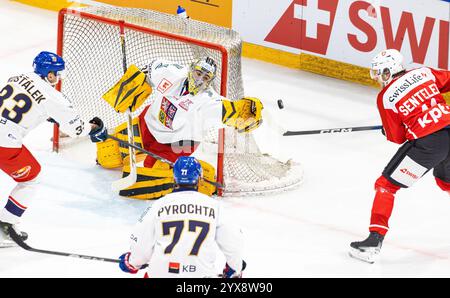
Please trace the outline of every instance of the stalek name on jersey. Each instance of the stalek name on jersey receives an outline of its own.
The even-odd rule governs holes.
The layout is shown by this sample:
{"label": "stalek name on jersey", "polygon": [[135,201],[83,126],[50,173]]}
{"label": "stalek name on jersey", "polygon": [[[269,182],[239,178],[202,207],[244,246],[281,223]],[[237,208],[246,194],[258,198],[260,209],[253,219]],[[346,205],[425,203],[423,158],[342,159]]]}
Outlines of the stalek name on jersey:
{"label": "stalek name on jersey", "polygon": [[24,74],[20,74],[22,75],[11,77],[8,81],[8,83],[16,83],[20,86],[34,99],[36,103],[40,104],[41,102],[42,101],[47,99],[44,96],[41,91],[36,88],[34,82],[29,77]]}
{"label": "stalek name on jersey", "polygon": [[33,129],[43,122],[49,119],[58,123],[62,131],[72,137],[87,136],[89,132],[85,123],[86,123],[73,108],[71,102],[61,93],[54,88],[34,72],[11,77],[2,91],[2,103],[3,111],[1,115],[1,123],[7,126],[7,134],[0,134],[0,147],[15,148],[20,148],[24,137]]}

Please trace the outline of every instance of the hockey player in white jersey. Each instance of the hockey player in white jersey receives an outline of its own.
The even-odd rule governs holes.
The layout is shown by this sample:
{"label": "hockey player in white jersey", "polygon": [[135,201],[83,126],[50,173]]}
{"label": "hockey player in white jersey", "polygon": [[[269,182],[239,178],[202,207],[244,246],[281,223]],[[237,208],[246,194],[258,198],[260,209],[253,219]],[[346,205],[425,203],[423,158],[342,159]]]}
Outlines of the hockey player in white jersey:
{"label": "hockey player in white jersey", "polygon": [[18,231],[17,226],[35,191],[37,177],[41,168],[39,163],[23,143],[23,138],[32,130],[40,124],[46,121],[50,121],[59,124],[61,130],[72,137],[90,136],[93,142],[99,142],[106,134],[106,130],[101,120],[96,117],[87,123],[74,109],[68,99],[61,93],[54,88],[60,80],[61,73],[65,68],[64,60],[59,56],[53,53],[44,51],[38,54],[33,61],[34,72],[12,76],[0,90],[0,169],[17,182],[17,186],[13,189],[4,208],[0,210],[0,246],[7,246],[12,244],[9,238],[9,229],[15,229],[24,241],[27,237],[27,233]]}
{"label": "hockey player in white jersey", "polygon": [[[263,105],[259,99],[252,97],[245,97],[239,100],[232,101],[218,94],[211,85],[216,75],[218,67],[213,59],[209,57],[204,57],[193,61],[189,66],[183,66],[171,61],[159,59],[151,61],[148,65],[141,67],[142,72],[146,74],[146,80],[152,87],[153,101],[140,114],[137,120],[139,133],[144,149],[170,161],[175,162],[179,156],[188,156],[193,154],[200,142],[204,139],[205,131],[211,128],[218,128],[224,125],[234,127],[240,133],[247,133],[259,127],[262,122],[261,113]],[[170,191],[168,184],[155,185],[155,179],[151,179],[151,183],[141,183],[120,192],[121,195],[144,199],[153,199],[158,198]],[[138,175],[157,176],[152,174],[151,169],[161,170],[160,165],[153,156],[146,156],[143,169],[138,169]],[[204,170],[205,173],[216,172],[211,165],[205,165],[212,170]],[[103,153],[99,151],[99,156],[112,156],[110,152]],[[108,166],[100,162],[102,166],[108,168]],[[203,168],[205,163],[201,161]],[[105,148],[109,148],[105,143]],[[201,184],[200,189],[204,189]]]}
{"label": "hockey player in white jersey", "polygon": [[154,278],[183,277],[189,278],[218,277],[215,269],[216,249],[216,243],[226,257],[226,265],[222,277],[240,277],[245,266],[243,259],[243,237],[240,228],[236,226],[233,220],[229,218],[218,200],[197,192],[198,183],[201,178],[201,167],[198,161],[193,157],[180,157],[176,162],[173,169],[175,182],[174,191],[157,201],[145,211],[130,237],[130,251],[120,256],[120,268],[125,272],[135,274],[141,267],[147,267],[146,277]]}
{"label": "hockey player in white jersey", "polygon": [[[217,72],[217,66],[214,60],[208,56],[194,61],[190,66],[185,67],[166,60],[155,60],[142,69],[153,89],[157,94],[155,101],[142,112],[139,117],[144,146],[161,156],[173,162],[180,156],[192,154],[203,136],[202,128],[206,126],[219,126],[223,123],[237,126],[243,132],[247,132],[259,126],[261,119],[260,111],[263,107],[259,99],[249,97],[233,102],[218,94],[211,86]],[[148,156],[143,164],[147,167],[151,167],[157,161],[152,157]],[[249,125],[245,126],[242,122],[248,120]]]}

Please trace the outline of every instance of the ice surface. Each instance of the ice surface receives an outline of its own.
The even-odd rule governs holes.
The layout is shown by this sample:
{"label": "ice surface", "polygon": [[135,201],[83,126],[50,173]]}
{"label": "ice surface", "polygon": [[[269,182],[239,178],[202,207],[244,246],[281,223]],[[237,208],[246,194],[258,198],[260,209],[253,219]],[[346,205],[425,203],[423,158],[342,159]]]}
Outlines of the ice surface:
{"label": "ice surface", "polygon": [[[284,137],[268,137],[262,130],[257,137],[263,149],[284,156],[290,156],[303,165],[305,174],[303,185],[297,190],[267,197],[225,199],[226,205],[233,210],[246,235],[245,260],[249,264],[243,276],[250,277],[450,277],[450,237],[447,232],[450,222],[450,197],[435,186],[432,175],[428,174],[412,188],[398,192],[390,224],[391,229],[385,240],[379,263],[371,265],[350,258],[347,254],[349,242],[366,238],[373,195],[373,184],[397,148],[397,144],[388,144],[378,130],[336,135],[319,135]],[[95,145],[85,142],[78,143],[71,149],[58,154],[51,153],[51,124],[43,124],[26,138],[25,142],[42,164],[41,186],[35,197],[27,203],[29,207],[23,218],[21,227],[30,234],[29,244],[37,248],[114,258],[127,251],[129,232],[143,210],[150,202],[128,199],[113,194],[110,190],[110,182],[120,177],[120,172],[100,169],[95,164]],[[299,130],[380,124],[375,104],[376,89],[249,59],[243,59],[244,86],[247,95],[260,97],[279,123],[291,130]],[[33,57],[41,50],[56,51],[57,14],[8,1],[0,1],[0,35],[2,39],[0,50],[0,81],[4,82],[10,74],[30,70]],[[25,251],[20,248],[9,248],[0,250],[0,277],[135,277],[121,272],[116,264],[40,254]],[[0,177],[0,206],[5,205],[8,194],[14,185],[2,171]],[[217,264],[218,273],[222,269],[223,258],[219,253]],[[285,108],[280,111],[277,106],[277,99],[283,99]]]}

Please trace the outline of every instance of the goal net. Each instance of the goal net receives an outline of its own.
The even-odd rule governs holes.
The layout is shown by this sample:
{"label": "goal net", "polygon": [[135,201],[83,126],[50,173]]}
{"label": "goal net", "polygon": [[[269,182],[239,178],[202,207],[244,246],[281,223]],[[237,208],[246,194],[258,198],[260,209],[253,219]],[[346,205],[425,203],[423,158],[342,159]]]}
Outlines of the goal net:
{"label": "goal net", "polygon": [[[193,60],[205,56],[213,57],[218,66],[217,75],[212,86],[217,92],[231,100],[241,99],[244,95],[241,71],[241,55],[242,41],[236,31],[194,20],[143,9],[111,7],[87,7],[62,10],[59,15],[58,40],[58,52],[66,61],[66,74],[60,90],[69,98],[82,117],[89,119],[95,116],[100,117],[108,128],[113,128],[126,121],[126,116],[115,112],[101,97],[123,74],[123,57],[120,39],[120,28],[124,28],[127,64],[142,66],[155,59],[166,59],[182,65],[189,65]],[[302,171],[300,166],[292,161],[282,162],[260,151],[251,134],[240,134],[230,128],[210,128],[205,130],[204,143],[211,144],[217,149],[217,180],[225,186],[222,195],[240,195],[259,194],[294,187],[302,181]],[[138,115],[143,108],[153,100],[154,94],[133,114]],[[57,127],[55,128],[54,141],[54,149],[58,149]]]}

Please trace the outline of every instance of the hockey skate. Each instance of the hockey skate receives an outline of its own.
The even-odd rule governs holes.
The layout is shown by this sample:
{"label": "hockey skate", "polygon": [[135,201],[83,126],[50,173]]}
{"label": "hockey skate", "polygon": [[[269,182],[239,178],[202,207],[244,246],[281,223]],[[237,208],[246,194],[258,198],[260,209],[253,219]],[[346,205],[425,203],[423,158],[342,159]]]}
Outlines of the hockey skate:
{"label": "hockey skate", "polygon": [[357,242],[353,242],[350,244],[351,248],[350,247],[349,255],[352,257],[368,263],[373,264],[377,259],[379,255],[381,249],[384,236],[376,232],[370,232],[368,238],[363,241]]}
{"label": "hockey skate", "polygon": [[0,248],[17,246],[16,242],[12,240],[11,236],[9,236],[13,233],[19,236],[22,241],[23,241],[27,240],[28,236],[28,234],[24,232],[18,230],[16,226],[9,223],[4,222],[0,221]]}

